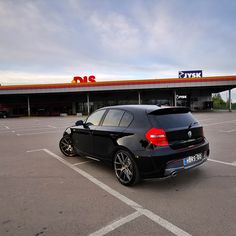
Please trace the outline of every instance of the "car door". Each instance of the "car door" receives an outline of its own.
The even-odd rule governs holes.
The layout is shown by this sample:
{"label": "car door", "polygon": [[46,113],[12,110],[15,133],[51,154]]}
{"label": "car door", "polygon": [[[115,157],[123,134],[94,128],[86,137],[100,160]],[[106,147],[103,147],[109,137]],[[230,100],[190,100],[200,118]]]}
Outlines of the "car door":
{"label": "car door", "polygon": [[72,136],[73,144],[77,152],[82,152],[83,154],[92,155],[93,155],[93,133],[96,128],[100,123],[104,114],[107,111],[104,109],[100,110],[98,110],[91,114],[87,119],[84,124],[77,127],[74,127],[72,131],[73,132]]}
{"label": "car door", "polygon": [[94,155],[100,158],[101,159],[111,159],[112,153],[113,155],[114,150],[117,146],[117,140],[123,136],[124,134],[125,127],[120,126],[120,123],[125,113],[125,111],[118,109],[109,109],[104,118],[102,124],[96,127],[96,128],[93,133],[93,147]]}

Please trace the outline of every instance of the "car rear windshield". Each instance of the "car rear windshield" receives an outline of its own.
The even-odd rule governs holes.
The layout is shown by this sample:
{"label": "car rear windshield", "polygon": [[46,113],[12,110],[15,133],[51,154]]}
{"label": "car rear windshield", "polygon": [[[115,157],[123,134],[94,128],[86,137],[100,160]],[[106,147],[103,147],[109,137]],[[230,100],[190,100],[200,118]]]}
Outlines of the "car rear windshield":
{"label": "car rear windshield", "polygon": [[198,123],[191,113],[192,112],[184,112],[186,113],[181,113],[163,114],[149,114],[149,117],[151,122],[154,127],[159,127],[165,129],[170,129],[187,128],[192,126]]}

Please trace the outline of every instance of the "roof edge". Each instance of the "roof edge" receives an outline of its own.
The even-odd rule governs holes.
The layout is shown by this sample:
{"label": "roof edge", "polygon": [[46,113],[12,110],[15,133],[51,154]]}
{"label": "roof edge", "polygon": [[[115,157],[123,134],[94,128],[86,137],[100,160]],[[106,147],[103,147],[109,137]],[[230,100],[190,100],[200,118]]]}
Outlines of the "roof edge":
{"label": "roof edge", "polygon": [[12,85],[4,85],[0,86],[0,90],[11,90],[32,89],[43,89],[66,88],[87,87],[113,86],[131,85],[150,84],[155,84],[176,83],[182,83],[203,82],[224,81],[236,81],[236,75],[232,75],[228,76],[215,76],[196,78],[169,78],[157,79],[135,80],[130,80],[108,81],[101,81],[93,83],[62,83],[46,84],[42,84]]}

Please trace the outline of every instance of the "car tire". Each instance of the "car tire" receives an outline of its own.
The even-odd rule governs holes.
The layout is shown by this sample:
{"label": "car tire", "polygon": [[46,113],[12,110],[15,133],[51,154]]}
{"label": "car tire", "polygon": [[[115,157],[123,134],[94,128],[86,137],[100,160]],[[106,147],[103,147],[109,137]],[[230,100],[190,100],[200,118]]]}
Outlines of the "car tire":
{"label": "car tire", "polygon": [[66,135],[62,137],[59,143],[59,146],[61,151],[65,156],[72,157],[76,155],[76,154],[73,147],[72,142],[70,135]]}
{"label": "car tire", "polygon": [[138,167],[136,163],[133,158],[133,155],[128,151],[124,150],[120,150],[116,152],[113,159],[113,165],[115,174],[120,183],[126,186],[130,186],[136,184],[140,181],[140,175]]}

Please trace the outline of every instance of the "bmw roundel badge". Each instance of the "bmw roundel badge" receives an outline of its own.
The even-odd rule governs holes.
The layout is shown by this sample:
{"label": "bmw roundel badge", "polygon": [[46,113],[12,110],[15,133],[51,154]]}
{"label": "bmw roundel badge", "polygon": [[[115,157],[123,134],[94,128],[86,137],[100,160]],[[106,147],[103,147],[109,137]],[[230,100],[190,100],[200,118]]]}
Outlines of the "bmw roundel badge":
{"label": "bmw roundel badge", "polygon": [[189,138],[193,137],[192,136],[192,132],[191,131],[187,131],[189,132],[187,133]]}

